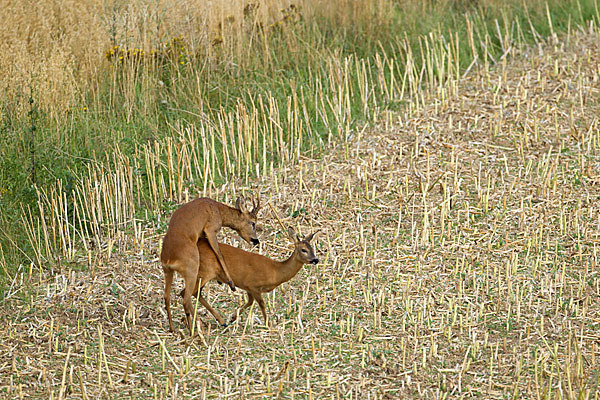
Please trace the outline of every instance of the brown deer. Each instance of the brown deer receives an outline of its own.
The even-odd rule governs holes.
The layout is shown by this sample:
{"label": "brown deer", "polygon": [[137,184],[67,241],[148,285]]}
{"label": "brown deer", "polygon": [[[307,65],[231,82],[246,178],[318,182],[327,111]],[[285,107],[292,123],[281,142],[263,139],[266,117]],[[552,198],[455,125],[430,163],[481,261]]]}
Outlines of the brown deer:
{"label": "brown deer", "polygon": [[[256,299],[266,324],[267,316],[262,293],[270,292],[283,283],[289,281],[299,272],[303,265],[310,263],[315,264],[319,262],[310,243],[316,232],[309,235],[302,239],[290,227],[289,234],[290,238],[294,243],[294,251],[288,259],[282,262],[275,261],[267,257],[224,244],[220,244],[225,259],[230,269],[231,276],[236,286],[246,291],[248,296],[248,301],[239,311],[243,310],[251,306]],[[201,293],[203,287],[211,280],[223,281],[226,277],[224,271],[220,268],[216,258],[207,240],[201,239],[196,243],[200,257],[196,287],[193,296],[198,296],[199,301],[217,320],[223,326],[227,325],[221,316],[206,300]],[[230,321],[233,322],[237,316],[237,312]]]}
{"label": "brown deer", "polygon": [[223,225],[236,231],[247,242],[257,246],[259,242],[255,228],[257,213],[260,208],[260,200],[256,203],[252,200],[253,206],[252,212],[247,210],[245,200],[241,198],[237,199],[235,208],[208,198],[199,198],[183,205],[172,214],[164,240],[160,257],[164,272],[165,282],[164,300],[169,322],[169,330],[174,331],[170,307],[170,293],[175,271],[183,277],[185,284],[183,303],[189,329],[192,333],[191,315],[192,309],[191,293],[195,286],[198,267],[201,258],[197,246],[198,239],[205,239],[209,250],[201,256],[218,260],[224,272],[222,282],[226,282],[234,291],[235,289],[217,240],[217,234]]}

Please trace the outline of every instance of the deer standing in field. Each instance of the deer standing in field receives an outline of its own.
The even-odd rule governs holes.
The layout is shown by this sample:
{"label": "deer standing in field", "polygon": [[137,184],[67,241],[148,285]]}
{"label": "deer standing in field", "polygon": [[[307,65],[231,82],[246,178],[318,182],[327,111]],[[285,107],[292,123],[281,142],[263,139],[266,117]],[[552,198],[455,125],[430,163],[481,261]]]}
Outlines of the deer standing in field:
{"label": "deer standing in field", "polygon": [[[191,297],[191,293],[195,286],[198,267],[201,257],[208,257],[218,260],[223,271],[222,280],[235,290],[229,271],[217,240],[217,234],[223,225],[236,231],[247,242],[257,246],[259,242],[255,228],[257,213],[260,208],[260,200],[256,203],[252,199],[253,207],[252,211],[247,210],[245,199],[237,198],[235,208],[208,198],[198,198],[182,206],[173,213],[164,239],[160,258],[164,273],[165,281],[164,301],[168,317],[170,331],[174,332],[170,307],[170,295],[174,272],[180,273],[185,282],[185,288],[183,294],[183,304],[189,329],[192,333],[191,315],[193,311]],[[204,239],[208,250],[200,255],[197,246],[198,239]]]}
{"label": "deer standing in field", "polygon": [[[294,244],[294,252],[288,259],[282,262],[275,261],[267,257],[224,244],[220,245],[234,283],[238,287],[246,291],[248,296],[248,301],[239,311],[249,308],[255,300],[260,308],[266,325],[267,316],[262,293],[270,292],[283,283],[293,278],[306,263],[316,264],[319,262],[310,243],[316,231],[302,239],[291,228],[288,232],[291,240]],[[204,286],[211,280],[223,281],[226,277],[209,245],[206,240],[202,239],[197,242],[198,252],[200,256],[196,286],[193,296],[198,296],[199,301],[217,320],[223,326],[227,325],[221,316],[206,300],[201,293]],[[238,312],[232,318],[231,323],[237,318]]]}

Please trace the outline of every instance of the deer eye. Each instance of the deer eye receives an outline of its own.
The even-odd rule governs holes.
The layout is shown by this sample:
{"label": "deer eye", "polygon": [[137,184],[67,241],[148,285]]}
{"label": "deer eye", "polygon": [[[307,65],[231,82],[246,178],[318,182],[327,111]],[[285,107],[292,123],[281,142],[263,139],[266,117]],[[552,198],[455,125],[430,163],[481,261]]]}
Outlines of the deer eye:
{"label": "deer eye", "polygon": [[303,253],[307,253],[307,250],[306,249],[302,249],[301,252]]}

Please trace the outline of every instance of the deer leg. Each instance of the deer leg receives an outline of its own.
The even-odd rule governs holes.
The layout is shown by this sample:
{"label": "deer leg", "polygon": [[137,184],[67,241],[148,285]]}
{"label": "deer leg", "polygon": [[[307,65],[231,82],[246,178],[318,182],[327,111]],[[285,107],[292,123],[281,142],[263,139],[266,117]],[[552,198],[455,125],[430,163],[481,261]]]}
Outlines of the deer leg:
{"label": "deer leg", "polygon": [[248,299],[247,303],[238,310],[232,317],[230,323],[233,323],[237,318],[240,313],[244,310],[252,305],[254,301],[254,298],[249,294],[251,293],[247,293]]}
{"label": "deer leg", "polygon": [[[198,286],[200,278],[200,276],[198,276],[194,291],[193,290],[192,296],[197,296],[198,292]],[[183,298],[185,293],[185,288],[181,290],[179,295]]]}
{"label": "deer leg", "polygon": [[169,325],[169,331],[172,332],[174,331],[170,306],[170,294],[174,275],[174,271],[168,268],[163,266],[164,275],[165,283],[164,296],[165,308],[167,313]]}
{"label": "deer leg", "polygon": [[216,318],[216,319],[221,326],[226,327],[227,325],[220,314],[210,305],[202,295],[200,292],[198,295],[199,302]]}
{"label": "deer leg", "polygon": [[[185,311],[187,323],[191,334],[193,333],[193,315],[194,309],[192,299],[192,292],[194,289],[196,284],[197,268],[197,261],[193,268],[185,268],[182,274],[185,282],[185,286],[183,300],[184,311]],[[201,330],[201,324],[199,324]]]}
{"label": "deer leg", "polygon": [[227,267],[222,253],[218,245],[218,244],[215,232],[206,232],[206,236],[209,243],[211,247],[216,255],[219,262],[229,282],[224,282],[230,287],[232,291],[235,291],[235,287]]}
{"label": "deer leg", "polygon": [[259,293],[253,293],[253,296],[259,305],[260,308],[264,319],[265,324],[267,324],[267,317],[264,299],[263,299],[261,294]]}
{"label": "deer leg", "polygon": [[200,277],[198,280],[200,281],[200,286],[196,288],[196,289],[193,295],[198,297],[199,302],[212,314],[221,326],[226,327],[227,325],[220,314],[212,307],[202,295],[202,290],[206,284],[210,281],[211,278],[204,277]]}

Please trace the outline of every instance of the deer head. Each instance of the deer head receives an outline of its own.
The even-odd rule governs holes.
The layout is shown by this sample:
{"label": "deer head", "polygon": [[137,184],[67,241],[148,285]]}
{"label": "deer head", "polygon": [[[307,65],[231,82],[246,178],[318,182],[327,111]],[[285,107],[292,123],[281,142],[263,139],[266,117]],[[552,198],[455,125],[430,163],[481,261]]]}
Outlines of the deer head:
{"label": "deer head", "polygon": [[288,234],[295,247],[295,251],[298,255],[301,261],[306,264],[310,263],[313,264],[318,264],[319,261],[315,254],[310,242],[318,231],[316,231],[308,235],[303,238],[295,232],[293,228],[290,227],[288,230]]}
{"label": "deer head", "polygon": [[259,240],[256,233],[256,228],[257,214],[260,208],[260,198],[256,203],[253,197],[252,200],[253,208],[250,212],[246,206],[247,201],[244,197],[239,197],[236,202],[235,206],[240,212],[240,219],[238,224],[234,228],[238,233],[242,239],[253,245],[259,245]]}

